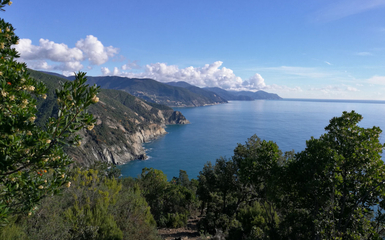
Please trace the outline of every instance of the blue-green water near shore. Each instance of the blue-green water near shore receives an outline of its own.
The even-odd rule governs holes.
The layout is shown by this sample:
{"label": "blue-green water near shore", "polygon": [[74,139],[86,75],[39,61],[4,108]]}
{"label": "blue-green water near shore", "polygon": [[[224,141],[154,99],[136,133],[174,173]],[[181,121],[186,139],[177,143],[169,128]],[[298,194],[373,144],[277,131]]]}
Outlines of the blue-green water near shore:
{"label": "blue-green water near shore", "polygon": [[[214,163],[216,159],[222,156],[231,157],[238,142],[243,144],[252,134],[257,134],[260,138],[276,142],[282,151],[288,151],[294,149],[297,153],[305,148],[307,140],[312,136],[318,138],[321,134],[325,133],[324,129],[332,117],[341,116],[342,112],[354,110],[365,117],[360,123],[360,127],[369,127],[378,126],[385,131],[385,101],[355,101],[286,99],[281,100],[232,101],[226,104],[211,106],[191,108],[174,108],[181,112],[192,123],[188,125],[177,125],[167,126],[166,130],[168,134],[144,145],[150,158],[143,161],[139,160],[120,166],[123,176],[129,176],[136,177],[144,167],[150,167],[162,170],[170,179],[174,176],[178,176],[180,169],[186,170],[190,178],[196,178],[206,162],[210,161]],[[381,142],[385,142],[384,132],[381,137]]]}

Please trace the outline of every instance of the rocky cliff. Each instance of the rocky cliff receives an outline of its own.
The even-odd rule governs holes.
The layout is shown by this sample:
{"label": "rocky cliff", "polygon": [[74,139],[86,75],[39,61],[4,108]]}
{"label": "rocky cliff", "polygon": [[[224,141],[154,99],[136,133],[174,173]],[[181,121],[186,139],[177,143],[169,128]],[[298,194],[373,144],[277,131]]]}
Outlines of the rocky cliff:
{"label": "rocky cliff", "polygon": [[115,164],[123,164],[135,159],[141,159],[143,160],[147,158],[143,144],[163,135],[167,133],[165,129],[166,125],[173,124],[188,124],[189,122],[180,112],[171,110],[160,110],[153,107],[142,101],[137,99],[140,105],[152,113],[153,120],[149,121],[145,118],[135,112],[136,117],[131,116],[126,112],[122,113],[124,117],[120,118],[110,117],[116,114],[114,107],[105,103],[102,96],[101,102],[97,103],[102,105],[105,112],[98,112],[94,109],[90,109],[97,121],[95,128],[92,131],[82,132],[83,140],[80,147],[68,149],[69,154],[78,162],[87,165],[89,165],[96,161],[104,161]]}
{"label": "rocky cliff", "polygon": [[[97,120],[95,127],[91,131],[85,130],[79,133],[83,138],[80,148],[68,147],[66,150],[68,154],[72,156],[74,160],[83,165],[89,165],[97,161],[104,161],[116,164],[122,164],[135,159],[146,159],[146,154],[142,144],[160,136],[166,134],[165,126],[171,124],[188,124],[189,122],[180,112],[172,110],[170,107],[154,103],[146,102],[127,93],[119,90],[102,89],[99,95],[100,101],[96,104],[92,105],[88,110]],[[44,82],[47,86],[49,90],[47,99],[39,102],[37,106],[39,110],[38,121],[44,123],[51,116],[55,115],[57,110],[56,97],[53,90],[58,87],[58,82],[64,80],[59,77],[45,74],[40,72],[30,71],[31,76]]]}

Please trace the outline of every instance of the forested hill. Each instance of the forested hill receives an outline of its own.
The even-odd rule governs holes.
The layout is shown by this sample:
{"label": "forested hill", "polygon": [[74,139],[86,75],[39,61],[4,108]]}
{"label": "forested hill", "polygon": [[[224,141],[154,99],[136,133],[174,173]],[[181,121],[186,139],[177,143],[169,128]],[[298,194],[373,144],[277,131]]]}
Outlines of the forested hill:
{"label": "forested hill", "polygon": [[265,99],[272,100],[283,99],[276,94],[272,93],[268,93],[264,91],[259,91],[255,92],[249,91],[228,91],[218,87],[210,87],[200,88],[183,81],[179,81],[177,82],[173,82],[165,83],[172,86],[182,87],[187,89],[191,91],[192,92],[200,94],[205,96],[206,95],[213,95],[220,98],[225,100],[226,101],[232,100],[247,101],[261,99]]}
{"label": "forested hill", "polygon": [[[97,124],[93,130],[80,133],[84,137],[80,148],[75,148],[67,149],[72,157],[83,164],[88,165],[95,161],[106,161],[118,164],[139,158],[141,159],[146,158],[142,143],[150,140],[166,133],[164,127],[168,124],[186,124],[190,122],[179,112],[173,110],[167,106],[154,103],[146,102],[123,91],[108,89],[101,89],[99,96],[100,102],[89,107],[89,111],[97,120]],[[39,113],[37,118],[38,122],[46,122],[50,116],[57,112],[57,106],[55,94],[55,90],[59,85],[59,81],[67,81],[57,76],[51,75],[37,71],[29,70],[32,77],[45,83],[49,90],[47,99],[38,102]]]}
{"label": "forested hill", "polygon": [[[200,88],[195,87],[188,89],[177,86],[173,86],[156,81],[152,79],[146,79],[130,78],[114,76],[108,76],[92,77],[88,76],[87,79],[88,79],[87,83],[91,85],[96,84],[102,88],[122,90],[127,92],[146,101],[166,105],[172,107],[193,107],[218,104],[227,102],[226,100],[218,96],[214,93],[205,91],[196,90]],[[50,74],[57,76],[60,74],[46,72]],[[70,80],[74,77],[62,77]]]}
{"label": "forested hill", "polygon": [[259,91],[255,92],[249,91],[227,91],[223,89],[216,87],[212,87],[214,88],[204,88],[204,89],[215,93],[227,100],[255,100],[262,99],[273,100],[277,100],[282,99],[281,97],[276,94],[272,93],[268,93],[264,91]]}
{"label": "forested hill", "polygon": [[212,91],[211,91],[201,88],[195,86],[183,81],[178,81],[180,82],[170,82],[166,83],[167,85],[184,88],[190,91],[191,92],[198,94],[214,101],[219,102],[227,102],[227,99],[226,99]]}

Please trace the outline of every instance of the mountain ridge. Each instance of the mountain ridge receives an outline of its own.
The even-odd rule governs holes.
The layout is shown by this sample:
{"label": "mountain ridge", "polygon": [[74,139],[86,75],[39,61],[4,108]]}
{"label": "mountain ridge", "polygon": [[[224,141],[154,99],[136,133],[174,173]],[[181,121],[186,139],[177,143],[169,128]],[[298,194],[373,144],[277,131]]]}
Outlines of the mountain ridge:
{"label": "mountain ridge", "polygon": [[[237,91],[228,91],[217,87],[211,88],[201,88],[182,81],[162,83],[149,78],[130,78],[115,76],[97,76],[95,77],[89,76],[87,83],[90,84],[96,84],[102,88],[123,90],[146,101],[166,105],[172,107],[192,107],[221,104],[231,100],[249,101],[259,99],[283,99],[276,94],[259,91],[255,92],[247,91],[235,92]],[[48,72],[44,72],[52,75],[59,76],[60,74]],[[69,80],[73,80],[73,77],[61,76]]]}

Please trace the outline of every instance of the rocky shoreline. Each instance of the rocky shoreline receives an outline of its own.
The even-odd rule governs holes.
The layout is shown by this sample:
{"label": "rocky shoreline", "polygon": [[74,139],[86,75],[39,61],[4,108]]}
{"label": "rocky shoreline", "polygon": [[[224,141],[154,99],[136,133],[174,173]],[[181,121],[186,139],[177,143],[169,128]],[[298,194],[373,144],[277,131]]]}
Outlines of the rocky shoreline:
{"label": "rocky shoreline", "polygon": [[76,162],[78,162],[83,165],[89,166],[98,161],[111,163],[117,165],[124,164],[133,160],[144,160],[148,158],[143,144],[167,134],[165,129],[166,125],[171,125],[178,124],[182,125],[191,123],[178,111],[168,110],[159,110],[158,115],[160,119],[160,123],[152,123],[148,125],[142,125],[134,132],[128,130],[123,125],[111,118],[109,118],[102,120],[100,116],[95,116],[97,119],[97,123],[96,128],[100,126],[108,127],[111,131],[108,137],[108,141],[93,138],[90,134],[84,132],[80,133],[83,138],[81,146],[75,149],[68,149],[68,152]]}

